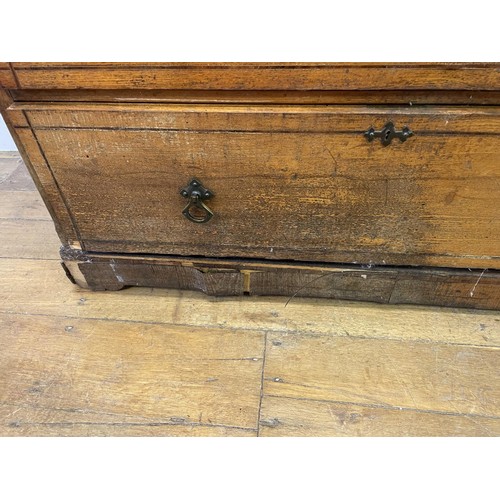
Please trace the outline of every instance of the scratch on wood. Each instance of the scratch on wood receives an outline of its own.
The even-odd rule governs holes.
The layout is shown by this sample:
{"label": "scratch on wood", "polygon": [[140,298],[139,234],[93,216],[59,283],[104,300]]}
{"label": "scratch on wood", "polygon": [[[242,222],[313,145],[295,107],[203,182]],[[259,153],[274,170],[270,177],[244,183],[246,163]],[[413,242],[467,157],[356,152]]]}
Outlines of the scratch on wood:
{"label": "scratch on wood", "polygon": [[456,196],[458,191],[458,189],[455,189],[447,194],[445,198],[445,203],[448,205],[452,203]]}
{"label": "scratch on wood", "polygon": [[114,259],[111,259],[110,266],[112,269],[115,275],[115,276],[120,283],[124,283],[124,280],[122,276],[116,271],[116,267]]}
{"label": "scratch on wood", "polygon": [[[298,293],[320,279],[330,275],[334,273],[336,271],[332,271],[321,275],[315,278],[304,285],[297,290],[286,302],[284,307],[286,307],[293,298],[297,296]],[[344,271],[339,271],[342,272]]]}
{"label": "scratch on wood", "polygon": [[333,176],[335,177],[337,174],[337,162],[335,158],[332,153],[328,147],[325,147],[325,148],[331,157],[333,161],[334,167]]}
{"label": "scratch on wood", "polygon": [[[488,436],[492,436],[492,435],[489,428],[484,425],[473,416],[469,414],[465,413],[461,413],[461,415],[467,418],[471,421],[476,425],[485,431]],[[456,406],[453,402],[454,401],[450,400],[450,403],[457,412],[458,413],[460,412],[459,411]]]}
{"label": "scratch on wood", "polygon": [[276,427],[282,423],[276,418],[267,418],[269,419],[264,419],[260,420],[260,425],[267,427],[271,427],[272,428]]}
{"label": "scratch on wood", "polygon": [[473,297],[474,295],[475,290],[483,276],[488,269],[484,269],[478,278],[476,282],[470,292],[470,297]]}

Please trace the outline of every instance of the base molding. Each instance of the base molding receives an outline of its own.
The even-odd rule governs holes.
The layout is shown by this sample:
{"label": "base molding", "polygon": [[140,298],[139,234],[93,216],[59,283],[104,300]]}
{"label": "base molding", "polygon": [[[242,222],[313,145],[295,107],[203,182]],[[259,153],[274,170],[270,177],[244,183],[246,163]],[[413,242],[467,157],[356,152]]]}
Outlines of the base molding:
{"label": "base molding", "polygon": [[63,247],[60,252],[65,270],[71,280],[79,286],[97,290],[117,290],[131,286],[157,287],[200,291],[212,296],[265,295],[275,295],[291,297],[312,297],[367,301],[392,304],[415,304],[500,310],[500,271],[439,268],[375,267],[313,263],[200,258],[91,253]]}

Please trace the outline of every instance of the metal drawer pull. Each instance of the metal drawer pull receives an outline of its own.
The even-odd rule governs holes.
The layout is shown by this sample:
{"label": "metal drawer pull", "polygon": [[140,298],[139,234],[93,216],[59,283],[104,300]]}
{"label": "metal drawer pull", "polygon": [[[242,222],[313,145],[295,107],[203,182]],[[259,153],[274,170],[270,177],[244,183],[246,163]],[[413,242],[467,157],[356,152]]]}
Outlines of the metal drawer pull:
{"label": "metal drawer pull", "polygon": [[371,126],[364,134],[364,135],[370,143],[376,138],[380,137],[382,145],[386,146],[390,144],[393,138],[399,138],[401,142],[405,142],[408,138],[415,134],[407,127],[403,127],[402,131],[396,131],[393,122],[388,122],[381,131],[377,131]]}
{"label": "metal drawer pull", "polygon": [[[198,223],[206,223],[212,218],[213,213],[203,202],[203,200],[207,200],[213,197],[215,195],[203,186],[201,182],[194,177],[190,182],[187,187],[181,189],[180,194],[185,198],[189,198],[189,202],[181,213],[191,222]],[[200,212],[204,215],[196,215],[196,211]],[[194,208],[195,214],[191,213]]]}

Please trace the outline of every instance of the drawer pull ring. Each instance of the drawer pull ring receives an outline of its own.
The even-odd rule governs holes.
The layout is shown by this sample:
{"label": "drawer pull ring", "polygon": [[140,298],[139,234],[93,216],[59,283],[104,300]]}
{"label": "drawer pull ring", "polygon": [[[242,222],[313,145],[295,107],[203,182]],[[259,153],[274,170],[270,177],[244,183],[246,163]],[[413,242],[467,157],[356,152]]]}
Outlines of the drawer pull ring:
{"label": "drawer pull ring", "polygon": [[386,146],[391,143],[393,138],[399,138],[401,142],[405,142],[409,137],[413,136],[413,132],[407,127],[405,127],[400,131],[396,131],[393,122],[388,122],[381,131],[377,131],[371,126],[364,134],[364,135],[370,143],[372,141],[376,138],[380,136],[382,145]]}
{"label": "drawer pull ring", "polygon": [[[203,186],[201,182],[197,179],[193,178],[186,188],[181,189],[180,193],[184,198],[188,198],[189,202],[183,210],[182,213],[189,221],[196,223],[206,223],[212,218],[213,213],[203,202],[203,200],[207,200],[213,197],[215,195]],[[195,214],[191,213],[193,209],[198,212],[204,215]]]}

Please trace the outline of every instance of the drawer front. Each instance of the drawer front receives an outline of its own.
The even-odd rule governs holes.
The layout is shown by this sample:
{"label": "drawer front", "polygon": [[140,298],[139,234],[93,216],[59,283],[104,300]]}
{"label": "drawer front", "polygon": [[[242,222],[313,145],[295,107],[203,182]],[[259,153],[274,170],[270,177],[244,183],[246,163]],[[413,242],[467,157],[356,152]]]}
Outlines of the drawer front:
{"label": "drawer front", "polygon": [[[500,109],[496,107],[472,108],[396,108],[328,106],[79,105],[70,104],[37,104],[18,106],[25,112],[74,219],[84,247],[88,251],[365,263],[393,265],[434,265],[454,267],[500,268]],[[179,193],[194,177],[215,195],[205,202],[214,215],[207,223],[193,223],[182,214],[187,202]],[[407,127],[413,134],[403,142],[396,136],[385,147],[378,133],[390,121],[398,132]],[[365,134],[372,126],[376,136],[370,142]]]}

